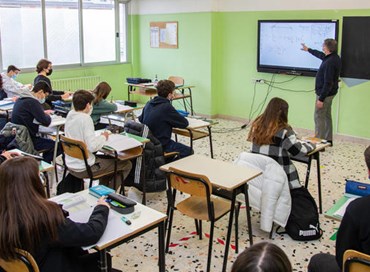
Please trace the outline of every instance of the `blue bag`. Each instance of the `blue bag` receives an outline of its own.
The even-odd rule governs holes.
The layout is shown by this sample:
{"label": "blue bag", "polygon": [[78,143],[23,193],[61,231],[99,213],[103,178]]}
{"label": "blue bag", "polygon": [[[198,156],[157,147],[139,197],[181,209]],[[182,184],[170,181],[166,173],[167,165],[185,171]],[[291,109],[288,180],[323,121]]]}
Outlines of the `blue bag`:
{"label": "blue bag", "polygon": [[366,196],[370,195],[370,184],[360,182],[346,179],[345,193],[361,196]]}

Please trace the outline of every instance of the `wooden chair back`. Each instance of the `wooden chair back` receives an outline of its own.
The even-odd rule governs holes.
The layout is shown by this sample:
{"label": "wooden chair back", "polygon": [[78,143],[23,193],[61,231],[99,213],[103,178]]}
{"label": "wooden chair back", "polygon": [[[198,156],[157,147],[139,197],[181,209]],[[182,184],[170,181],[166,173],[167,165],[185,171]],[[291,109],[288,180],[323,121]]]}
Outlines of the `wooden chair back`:
{"label": "wooden chair back", "polygon": [[174,84],[178,86],[180,85],[184,85],[184,79],[182,77],[176,76],[171,76],[167,79],[173,82],[174,83],[176,83]]}
{"label": "wooden chair back", "polygon": [[170,174],[169,173],[170,182],[170,186],[175,189],[182,192],[193,196],[204,197],[209,199],[212,191],[212,187],[211,183],[207,177],[203,175],[196,174],[187,172],[171,167],[169,168]]}
{"label": "wooden chair back", "polygon": [[370,255],[365,254],[354,250],[346,250],[343,257],[343,272],[370,272]]}
{"label": "wooden chair back", "polygon": [[86,144],[84,142],[77,140],[61,135],[60,138],[64,153],[69,156],[78,159],[84,160],[84,154],[87,160],[89,156]]}
{"label": "wooden chair back", "polygon": [[22,272],[39,272],[39,270],[38,266],[36,262],[30,253],[24,250],[18,249],[16,249],[18,257],[18,259],[11,261],[5,261],[1,259],[0,260],[0,266],[3,270],[7,271]]}

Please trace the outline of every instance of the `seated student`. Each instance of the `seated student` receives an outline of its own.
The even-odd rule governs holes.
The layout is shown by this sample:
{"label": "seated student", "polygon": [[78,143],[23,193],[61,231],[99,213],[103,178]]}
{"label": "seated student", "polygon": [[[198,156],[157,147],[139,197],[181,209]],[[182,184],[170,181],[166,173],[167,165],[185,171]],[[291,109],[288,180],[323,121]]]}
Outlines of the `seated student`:
{"label": "seated student", "polygon": [[21,70],[15,66],[13,65],[9,65],[6,74],[5,72],[1,74],[3,87],[2,85],[2,87],[8,98],[19,96],[21,97],[25,95],[29,95],[31,88],[32,90],[32,86],[31,84],[27,84],[25,85],[15,80]]}
{"label": "seated student", "polygon": [[290,189],[298,188],[301,187],[297,171],[289,156],[303,156],[307,154],[315,148],[314,144],[299,142],[292,128],[288,123],[288,103],[284,100],[276,97],[271,99],[264,112],[253,121],[248,137],[248,140],[252,142],[252,152],[268,156],[272,158],[282,166],[287,175]]}
{"label": "seated student", "polygon": [[[35,159],[21,156],[5,162],[0,166],[0,215],[2,219],[0,235],[0,258],[9,261],[17,259],[15,249],[23,249],[30,253],[34,258],[40,270],[57,272],[62,271],[79,271],[84,272],[98,271],[99,252],[91,254],[81,248],[96,243],[104,233],[108,221],[109,207],[103,198],[99,199],[87,223],[76,223],[69,219],[58,204],[48,200],[39,176],[39,164]],[[110,264],[110,256],[107,256]]]}
{"label": "seated student", "polygon": [[[92,105],[94,98],[90,92],[83,90],[77,90],[73,96],[73,105],[74,109],[69,112],[66,119],[65,128],[65,135],[70,138],[82,141],[87,145],[88,153],[88,163],[91,167],[93,174],[98,174],[108,172],[114,170],[114,158],[94,156],[93,152],[96,152],[102,148],[109,136],[108,132],[104,132],[99,135],[95,134],[93,122],[90,115],[91,115],[93,106]],[[88,176],[84,161],[66,155],[66,163],[70,171],[73,171],[73,175],[79,178],[83,178]],[[118,161],[117,167],[117,171],[122,171],[125,180],[132,167],[131,161]],[[100,183],[109,187],[112,177],[113,176],[106,176],[100,179]],[[118,176],[116,180],[118,186],[121,179]]]}
{"label": "seated student", "polygon": [[[327,253],[320,253],[313,256],[310,261],[308,267],[309,272],[323,271],[328,272],[338,272],[342,271],[343,257],[345,251],[349,249],[355,250],[366,254],[370,254],[370,196],[367,196],[356,199],[349,204],[342,219],[337,235],[336,242],[336,252],[335,256]],[[364,153],[366,163],[368,170],[368,174],[370,179],[370,146],[368,146]]]}
{"label": "seated student", "polygon": [[69,92],[59,91],[57,91],[53,90],[51,82],[49,78],[47,77],[51,75],[53,71],[52,66],[52,62],[46,59],[41,59],[38,63],[36,67],[36,72],[39,74],[35,77],[34,81],[34,85],[35,85],[39,82],[43,82],[47,84],[49,91],[50,95],[48,95],[45,102],[43,106],[46,109],[51,109],[53,108],[52,101],[55,101],[69,98],[70,94]]}
{"label": "seated student", "polygon": [[[51,122],[51,116],[50,118],[51,111],[44,111],[42,105],[45,101],[45,97],[47,96],[49,90],[44,82],[38,82],[34,87],[30,93],[30,95],[19,98],[15,103],[13,109],[11,120],[12,123],[25,126],[28,130],[32,140],[35,151],[44,150],[43,155],[44,160],[49,163],[53,160],[53,156],[55,144],[53,140],[45,138],[39,137],[39,125],[49,126]],[[57,155],[62,154],[58,147]]]}
{"label": "seated student", "polygon": [[179,114],[170,102],[173,98],[174,95],[175,85],[172,81],[166,80],[162,80],[157,83],[156,89],[157,88],[158,95],[147,103],[144,108],[141,116],[139,116],[139,121],[144,124],[147,125],[154,135],[161,143],[165,152],[179,152],[179,158],[182,158],[191,155],[193,152],[189,146],[171,140],[172,128],[186,128],[189,124],[186,118]]}
{"label": "seated student", "polygon": [[244,250],[237,258],[232,267],[231,272],[291,272],[292,268],[291,264],[287,256],[281,248],[274,244],[269,242],[260,242]]}
{"label": "seated student", "polygon": [[91,117],[93,120],[95,127],[95,129],[101,129],[106,127],[107,126],[103,124],[99,124],[100,118],[102,115],[109,114],[117,110],[117,105],[113,103],[108,102],[106,99],[108,96],[111,90],[111,88],[109,84],[105,82],[100,82],[95,88],[93,91],[94,98],[93,107],[93,113],[92,111]]}

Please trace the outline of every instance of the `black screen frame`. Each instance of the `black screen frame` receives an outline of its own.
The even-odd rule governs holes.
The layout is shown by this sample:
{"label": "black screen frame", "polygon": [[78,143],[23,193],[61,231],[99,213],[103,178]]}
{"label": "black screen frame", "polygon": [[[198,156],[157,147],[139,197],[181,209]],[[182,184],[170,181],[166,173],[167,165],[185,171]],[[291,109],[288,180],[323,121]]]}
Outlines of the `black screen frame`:
{"label": "black screen frame", "polygon": [[307,68],[297,67],[281,66],[273,65],[264,65],[260,64],[260,47],[261,25],[263,23],[335,23],[335,40],[338,41],[339,31],[339,19],[321,19],[319,20],[258,20],[258,28],[257,51],[257,71],[260,72],[271,73],[284,74],[302,76],[310,76],[312,77],[316,75],[318,69]]}

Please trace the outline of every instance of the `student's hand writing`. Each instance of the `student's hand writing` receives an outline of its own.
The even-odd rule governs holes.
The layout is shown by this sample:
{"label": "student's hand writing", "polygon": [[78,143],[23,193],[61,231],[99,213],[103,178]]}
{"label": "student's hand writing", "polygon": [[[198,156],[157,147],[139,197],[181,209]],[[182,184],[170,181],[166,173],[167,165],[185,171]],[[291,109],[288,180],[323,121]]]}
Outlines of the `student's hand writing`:
{"label": "student's hand writing", "polygon": [[61,94],[61,98],[64,100],[69,98],[70,97],[70,93],[69,92],[65,92],[62,96]]}
{"label": "student's hand writing", "polygon": [[10,159],[14,158],[15,157],[19,156],[19,154],[15,152],[12,152],[4,151],[1,155],[5,157],[7,160]]}
{"label": "student's hand writing", "polygon": [[45,110],[44,113],[50,115],[54,113],[54,111],[52,110]]}
{"label": "student's hand writing", "polygon": [[110,208],[109,204],[105,201],[105,197],[104,196],[100,198],[99,198],[97,202],[97,205],[104,205],[108,207],[109,208]]}
{"label": "student's hand writing", "polygon": [[308,51],[309,48],[304,44],[306,43],[301,43],[302,47],[301,50],[306,51]]}
{"label": "student's hand writing", "polygon": [[106,140],[108,140],[109,136],[109,132],[107,131],[104,132],[100,134],[104,136],[105,136]]}

